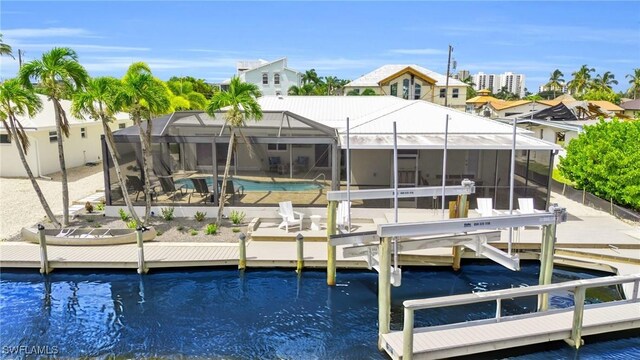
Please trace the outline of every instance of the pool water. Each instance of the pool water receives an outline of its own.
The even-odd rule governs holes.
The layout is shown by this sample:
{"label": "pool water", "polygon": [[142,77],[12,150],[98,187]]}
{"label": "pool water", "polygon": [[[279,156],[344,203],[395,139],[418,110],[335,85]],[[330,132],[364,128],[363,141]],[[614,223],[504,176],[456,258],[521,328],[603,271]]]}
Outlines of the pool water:
{"label": "pool water", "polygon": [[[266,192],[271,191],[311,191],[318,190],[323,188],[322,184],[315,182],[292,182],[256,181],[234,178],[232,180],[234,184],[234,188],[237,189],[241,187],[246,191]],[[193,183],[188,179],[180,179],[175,182],[183,185],[188,189],[193,189]],[[207,177],[206,181],[210,188],[213,184],[213,177]]]}
{"label": "pool water", "polygon": [[[131,272],[55,272],[45,277],[30,271],[3,271],[0,281],[0,341],[5,358],[13,346],[45,347],[57,357],[105,357],[116,355],[120,358],[174,357],[232,359],[386,359],[377,349],[377,273],[360,271],[338,272],[338,286],[326,287],[326,274],[321,271],[305,271],[300,278],[292,270],[250,270],[242,274],[234,269],[210,270],[156,271],[143,277]],[[407,299],[440,296],[537,284],[538,263],[524,263],[520,272],[511,272],[493,263],[465,263],[461,272],[455,273],[447,269],[403,268],[403,287],[392,289],[392,329],[399,330],[402,326],[402,302]],[[603,357],[625,359],[640,358],[640,338],[637,334],[592,344],[587,337],[587,345],[576,351],[563,344],[547,352],[538,347],[515,359],[599,359]],[[491,303],[486,306],[470,306],[416,312],[416,326],[492,317],[495,310]],[[503,301],[504,315],[527,312],[535,308],[535,297],[516,301]],[[603,275],[555,269],[553,281],[558,282]],[[571,306],[573,302],[571,293],[561,292],[551,295],[551,307]],[[616,288],[608,288],[596,293],[587,293],[588,302],[596,302],[603,298],[620,298]],[[505,358],[515,353],[489,354],[488,358]]]}

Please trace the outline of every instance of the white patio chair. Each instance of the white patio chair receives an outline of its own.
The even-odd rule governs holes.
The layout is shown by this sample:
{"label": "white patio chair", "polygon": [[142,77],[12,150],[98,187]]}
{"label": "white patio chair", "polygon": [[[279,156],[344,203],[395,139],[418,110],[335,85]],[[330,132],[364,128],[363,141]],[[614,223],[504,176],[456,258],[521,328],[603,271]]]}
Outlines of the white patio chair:
{"label": "white patio chair", "polygon": [[545,211],[535,209],[534,206],[533,198],[519,198],[518,201],[519,208],[519,212],[522,214],[528,214],[541,213]]}
{"label": "white patio chair", "polygon": [[477,206],[478,206],[476,210],[481,216],[482,217],[488,217],[497,215],[501,214],[499,212],[493,209],[493,203],[492,198],[477,198]]}
{"label": "white patio chair", "polygon": [[348,201],[341,201],[338,205],[336,212],[336,224],[338,228],[343,228],[346,232],[350,232],[349,223],[350,207]]}
{"label": "white patio chair", "polygon": [[302,231],[302,222],[304,217],[304,213],[294,211],[291,200],[284,202],[280,202],[278,214],[282,217],[282,221],[278,227],[279,228],[283,228],[288,232],[289,227],[297,227]]}

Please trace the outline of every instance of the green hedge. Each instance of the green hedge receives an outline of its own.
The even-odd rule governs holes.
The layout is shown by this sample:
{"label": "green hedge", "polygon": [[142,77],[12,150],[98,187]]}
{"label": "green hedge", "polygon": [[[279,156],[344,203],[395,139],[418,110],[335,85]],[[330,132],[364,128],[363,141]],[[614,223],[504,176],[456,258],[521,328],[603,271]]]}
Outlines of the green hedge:
{"label": "green hedge", "polygon": [[607,122],[601,120],[598,124],[585,127],[584,132],[570,142],[567,148],[567,156],[560,159],[559,169],[561,174],[568,179],[574,182],[579,189],[583,189],[607,200],[611,199],[618,204],[640,210],[640,121],[620,121],[614,117],[613,121]]}

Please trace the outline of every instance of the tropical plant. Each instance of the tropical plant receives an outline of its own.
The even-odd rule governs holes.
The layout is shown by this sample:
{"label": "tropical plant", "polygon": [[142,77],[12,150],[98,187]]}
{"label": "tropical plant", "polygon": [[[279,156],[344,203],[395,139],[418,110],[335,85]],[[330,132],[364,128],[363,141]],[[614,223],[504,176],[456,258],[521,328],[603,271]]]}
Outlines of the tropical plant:
{"label": "tropical plant", "polygon": [[327,91],[327,95],[335,95],[335,92],[338,87],[338,83],[339,79],[337,77],[333,76],[326,76],[328,77],[324,77],[324,82],[326,86]]}
{"label": "tropical plant", "polygon": [[135,220],[131,220],[126,223],[127,228],[132,229],[137,229],[138,225],[138,222]]}
{"label": "tropical plant", "polygon": [[194,229],[191,229],[190,231],[190,235],[192,236],[196,236],[198,233],[198,231]]}
{"label": "tropical plant", "polygon": [[205,234],[208,235],[213,235],[217,234],[218,230],[218,225],[214,223],[210,223],[212,224],[208,224],[205,230]]}
{"label": "tropical plant", "polygon": [[304,84],[303,86],[299,87],[294,85],[289,88],[288,91],[288,95],[296,96],[315,95],[315,88],[314,84]]}
{"label": "tropical plant", "polygon": [[15,143],[20,159],[30,181],[47,216],[53,225],[59,228],[61,225],[55,217],[34,176],[26,159],[29,147],[29,139],[24,128],[16,116],[33,116],[43,108],[40,99],[34,92],[29,89],[22,87],[17,79],[12,79],[4,82],[0,83],[0,120],[7,131],[11,141]]}
{"label": "tropical plant", "polygon": [[[252,120],[259,121],[262,117],[262,110],[256,98],[261,97],[261,92],[255,84],[248,83],[241,81],[239,77],[234,76],[231,80],[227,91],[222,91],[215,94],[210,102],[207,106],[206,111],[211,117],[215,117],[217,111],[228,106],[225,116],[225,126],[229,129],[230,135],[226,163],[221,188],[221,194],[225,194],[234,146],[236,135],[236,131],[245,126],[247,120]],[[219,201],[219,205],[217,217],[217,223],[219,224],[222,218],[225,201]],[[248,145],[249,141],[244,141]]]}
{"label": "tropical plant", "polygon": [[581,68],[575,72],[572,73],[573,79],[567,84],[569,89],[571,90],[573,94],[579,95],[583,93],[587,90],[591,83],[591,72],[595,72],[595,68],[589,68],[586,64],[581,66]]}
{"label": "tropical plant", "polygon": [[233,224],[237,225],[242,223],[244,220],[246,215],[244,212],[233,210],[230,214],[230,216],[229,217]]}
{"label": "tropical plant", "polygon": [[182,225],[178,225],[176,228],[177,231],[182,231],[184,230],[184,226]]}
{"label": "tropical plant", "polygon": [[595,78],[593,82],[593,86],[596,88],[605,89],[612,89],[612,85],[617,85],[619,81],[615,80],[615,75],[609,71],[607,71],[602,75],[598,74],[596,78]]}
{"label": "tropical plant", "polygon": [[118,213],[122,221],[126,222],[130,220],[130,215],[123,210],[124,209],[119,209]]}
{"label": "tropical plant", "polygon": [[241,229],[237,227],[233,227],[232,230],[233,233],[238,233],[242,230]]}
{"label": "tropical plant", "polygon": [[189,82],[194,93],[195,92],[201,94],[207,99],[211,98],[215,92],[220,91],[217,87],[208,83],[203,79],[196,79],[192,77],[188,76],[184,77],[174,77],[169,78],[169,82],[178,82],[180,81],[185,82]]}
{"label": "tropical plant", "polygon": [[135,211],[131,200],[128,193],[127,187],[120,168],[118,157],[116,151],[116,146],[110,126],[111,122],[115,121],[115,114],[117,110],[116,97],[120,90],[121,83],[118,79],[110,77],[98,77],[89,80],[84,90],[74,94],[71,111],[74,116],[81,118],[88,118],[101,122],[103,130],[106,146],[113,164],[113,168],[123,196],[124,201],[133,219],[140,223],[142,223]]}
{"label": "tropical plant", "polygon": [[161,213],[164,220],[169,221],[173,220],[174,218],[174,209],[173,207],[169,207],[167,208],[161,208]]}
{"label": "tropical plant", "polygon": [[95,209],[98,211],[104,211],[105,207],[105,203],[103,202],[99,202],[95,205]]}
{"label": "tropical plant", "polygon": [[556,92],[558,89],[562,90],[565,81],[563,77],[564,75],[558,68],[551,73],[549,80],[544,86],[547,89],[545,90],[549,90],[553,91],[553,98],[557,97],[556,96]]}
{"label": "tropical plant", "polygon": [[361,94],[363,96],[373,96],[377,95],[374,89],[368,88],[369,89],[365,89]]}
{"label": "tropical plant", "polygon": [[516,100],[520,97],[519,96],[509,91],[508,92],[507,86],[503,86],[498,93],[495,94],[495,98],[504,100],[508,101],[512,100]]}
{"label": "tropical plant", "polygon": [[[116,108],[126,110],[129,114],[135,125],[138,126],[142,152],[142,170],[145,183],[145,212],[143,224],[147,224],[150,215],[151,199],[150,192],[151,188],[150,177],[151,171],[149,167],[151,163],[151,138],[152,124],[151,119],[155,114],[159,114],[167,111],[170,107],[170,96],[166,87],[160,80],[154,78],[148,65],[142,62],[138,62],[131,65],[122,79],[122,85],[116,97]],[[142,124],[143,120],[146,120],[146,132]]]}
{"label": "tropical plant", "polygon": [[581,100],[588,100],[593,101],[602,100],[611,102],[616,104],[620,104],[621,96],[613,91],[610,87],[593,87],[585,92],[583,95],[578,97]]}
{"label": "tropical plant", "polygon": [[636,209],[640,209],[640,152],[637,147],[637,141],[640,137],[640,122],[634,121],[619,121],[615,118],[609,122],[602,120],[597,124],[592,126],[585,126],[584,131],[569,143],[566,156],[560,159],[559,169],[562,175],[575,183],[578,188],[583,189],[607,200],[612,200],[620,204],[630,206]]}
{"label": "tropical plant", "polygon": [[317,84],[321,81],[317,74],[315,69],[311,69],[304,72],[301,78],[303,84],[307,84],[312,83]]}
{"label": "tropical plant", "polygon": [[87,212],[88,213],[92,213],[94,211],[94,207],[92,203],[89,201],[88,200],[85,204],[85,209]]}
{"label": "tropical plant", "polygon": [[469,76],[464,79],[461,81],[467,85],[466,100],[470,99],[476,96],[477,94],[476,90],[475,89],[476,84],[473,81],[473,77]]}
{"label": "tropical plant", "polygon": [[0,56],[9,56],[15,59],[12,53],[12,47],[4,42],[2,38],[3,36],[0,32]]}
{"label": "tropical plant", "polygon": [[640,68],[637,68],[633,69],[633,74],[628,74],[624,77],[629,79],[630,88],[628,89],[628,93],[634,98],[632,99],[636,99],[638,98],[638,94],[640,94]]}
{"label": "tropical plant", "polygon": [[59,160],[62,176],[62,184],[63,226],[67,226],[69,222],[69,201],[68,180],[63,143],[63,136],[69,137],[69,125],[66,113],[59,101],[65,96],[75,92],[85,86],[89,78],[88,73],[77,61],[77,54],[71,48],[55,48],[43,54],[42,59],[31,61],[23,65],[19,72],[19,79],[23,86],[32,88],[32,79],[38,82],[44,92],[53,103],[55,116]]}
{"label": "tropical plant", "polygon": [[194,219],[198,222],[200,222],[204,220],[206,216],[207,213],[205,212],[196,211],[195,216],[194,214]]}

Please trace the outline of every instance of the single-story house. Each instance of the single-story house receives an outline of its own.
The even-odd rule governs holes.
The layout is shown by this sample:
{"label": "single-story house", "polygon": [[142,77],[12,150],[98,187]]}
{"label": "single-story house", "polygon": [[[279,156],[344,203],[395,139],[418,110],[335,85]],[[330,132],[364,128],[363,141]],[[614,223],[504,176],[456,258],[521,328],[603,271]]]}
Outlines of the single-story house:
{"label": "single-story house", "polygon": [[388,95],[411,100],[422,100],[443,105],[447,97],[447,105],[452,108],[465,111],[467,84],[459,80],[451,78],[448,79],[449,93],[446,95],[447,76],[416,65],[389,64],[374,70],[346,84],[344,88],[345,95],[352,91],[360,94],[367,89],[371,89],[378,95]]}
{"label": "single-story house", "polygon": [[[54,107],[52,102],[44,95],[38,95],[44,108],[32,118],[26,116],[18,117],[28,136],[31,145],[26,155],[27,161],[33,173],[37,177],[60,171],[57,142]],[[75,167],[102,160],[101,137],[103,133],[102,125],[99,121],[78,119],[71,114],[71,101],[62,100],[61,104],[67,116],[70,126],[70,136],[64,139],[65,161],[68,168]],[[7,130],[0,123],[0,177],[23,177],[27,176],[15,145],[11,140]],[[111,124],[112,131],[133,125],[127,113],[117,113],[116,121]]]}
{"label": "single-story house", "polygon": [[624,115],[628,116],[629,118],[634,119],[640,117],[640,99],[635,99],[637,100],[631,100],[620,103],[620,107],[624,109]]}
{"label": "single-story house", "polygon": [[[419,100],[405,100],[392,96],[357,96],[335,97],[318,96],[290,97],[265,96],[258,99],[264,114],[262,121],[248,121],[240,136],[232,162],[232,174],[238,178],[262,179],[269,183],[286,179],[311,182],[326,178],[333,190],[342,187],[346,178],[347,118],[349,118],[352,185],[358,188],[387,188],[393,185],[393,123],[397,126],[399,186],[438,186],[443,180],[442,166],[445,137],[445,118],[449,117],[446,184],[459,184],[464,177],[476,181],[476,197],[492,197],[497,208],[506,208],[509,198],[510,156],[513,139],[511,126],[439,105]],[[230,134],[224,122],[224,110],[213,118],[199,110],[169,114],[153,120],[153,163],[151,167],[160,178],[182,175],[219,178],[224,168]],[[516,196],[534,197],[538,208],[545,208],[548,202],[550,177],[554,154],[561,147],[531,136],[530,130],[518,129],[516,139]],[[137,126],[115,132],[121,170],[132,178],[140,178],[140,149]],[[107,201],[111,206],[124,203],[112,170],[113,161],[105,161]],[[175,193],[159,190],[155,201],[188,206],[187,201],[176,200]],[[268,189],[263,196],[254,196],[252,202],[240,201],[244,206],[265,205],[265,198],[280,190]],[[418,199],[405,205],[428,208],[437,206],[432,199]],[[386,207],[390,205],[389,201],[367,201],[361,206]],[[311,191],[314,199],[327,197],[316,188]],[[284,192],[282,197],[296,201],[297,197]]]}

